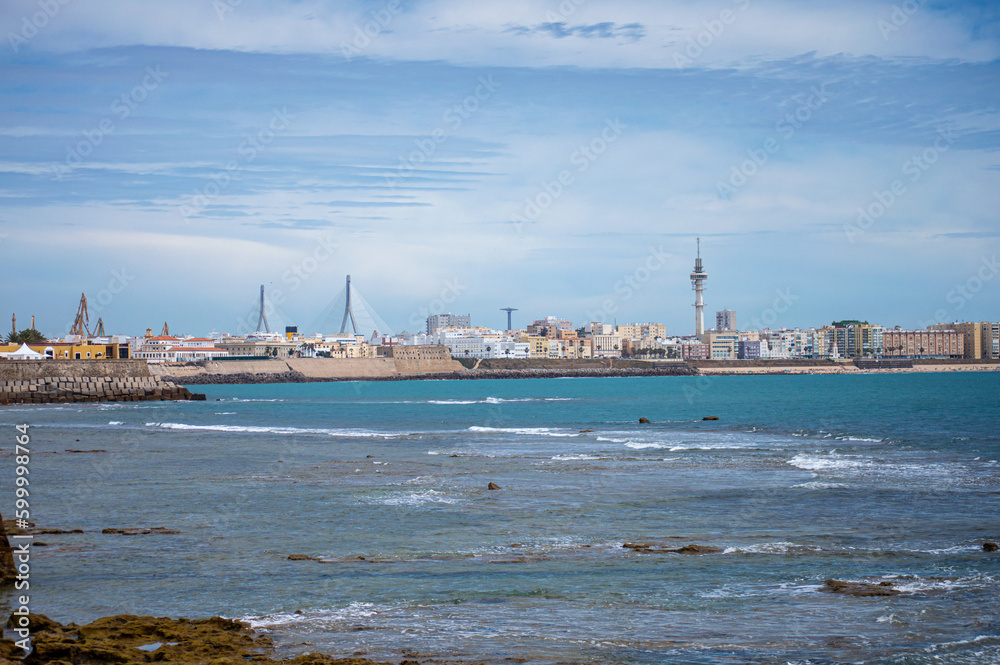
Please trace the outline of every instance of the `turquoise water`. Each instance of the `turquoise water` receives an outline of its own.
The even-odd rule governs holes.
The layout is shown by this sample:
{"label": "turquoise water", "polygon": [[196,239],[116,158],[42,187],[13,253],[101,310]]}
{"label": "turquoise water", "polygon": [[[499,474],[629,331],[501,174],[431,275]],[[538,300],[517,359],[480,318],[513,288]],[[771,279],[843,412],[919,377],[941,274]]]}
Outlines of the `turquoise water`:
{"label": "turquoise water", "polygon": [[[32,585],[33,611],[80,623],[115,612],[196,617],[218,614],[246,619],[273,636],[283,657],[314,650],[392,660],[406,655],[501,662],[514,656],[534,662],[711,663],[1000,663],[1000,556],[982,552],[983,540],[999,540],[1000,372],[839,376],[766,376],[391,382],[197,387],[209,394],[206,402],[6,407],[0,413],[5,468],[11,468],[15,422],[32,425],[32,516],[40,527],[84,530],[85,534],[36,536]],[[892,582],[904,593],[891,597],[859,598],[823,593],[826,578]],[[724,552],[698,556],[631,552],[623,542],[714,545]],[[108,527],[165,527],[179,534],[103,535]],[[0,508],[7,517],[13,508],[12,483],[0,478]],[[294,552],[324,561],[288,561]]]}

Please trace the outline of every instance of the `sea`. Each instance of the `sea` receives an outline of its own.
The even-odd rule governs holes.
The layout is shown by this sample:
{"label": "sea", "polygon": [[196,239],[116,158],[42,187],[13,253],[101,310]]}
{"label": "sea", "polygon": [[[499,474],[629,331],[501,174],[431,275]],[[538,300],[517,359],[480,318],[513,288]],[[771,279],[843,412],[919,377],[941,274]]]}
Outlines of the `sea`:
{"label": "sea", "polygon": [[[445,662],[774,664],[1000,664],[1000,553],[983,551],[983,543],[1000,539],[1000,372],[899,374],[598,378],[197,386],[207,401],[0,407],[0,511],[8,519],[14,512],[15,426],[30,425],[30,519],[40,528],[84,532],[36,535],[31,559],[30,610],[79,624],[118,613],[194,618],[218,615],[244,620],[273,639],[279,658],[317,652],[392,662],[434,659]],[[891,584],[897,595],[862,598],[824,591],[825,579]],[[692,544],[718,548],[719,552],[693,555],[658,551]],[[128,536],[103,529],[163,529]],[[649,544],[654,551],[634,551],[626,543]],[[0,602],[14,604],[16,594],[6,590]]]}

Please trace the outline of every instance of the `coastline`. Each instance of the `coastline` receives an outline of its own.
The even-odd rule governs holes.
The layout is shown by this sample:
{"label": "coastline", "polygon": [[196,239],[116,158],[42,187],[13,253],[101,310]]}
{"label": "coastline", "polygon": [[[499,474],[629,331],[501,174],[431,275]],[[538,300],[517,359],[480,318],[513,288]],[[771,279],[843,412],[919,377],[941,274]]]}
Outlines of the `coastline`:
{"label": "coastline", "polygon": [[[255,371],[217,371],[208,363],[197,363],[198,372],[192,372],[192,363],[177,366],[165,365],[151,367],[151,371],[163,380],[186,385],[221,385],[358,381],[394,381],[433,380],[460,381],[506,379],[598,378],[673,376],[777,375],[832,375],[947,372],[1000,372],[1000,362],[963,361],[916,361],[912,367],[863,369],[852,363],[827,360],[725,361],[658,361],[615,359],[611,360],[569,361],[549,360],[527,361],[485,361],[480,364],[464,360],[459,362],[470,365],[458,371],[437,371],[386,373],[346,372],[341,376],[331,372],[307,373],[308,361],[300,360],[294,369],[281,364],[280,371],[268,371],[256,363]],[[236,369],[229,365],[225,369]]]}

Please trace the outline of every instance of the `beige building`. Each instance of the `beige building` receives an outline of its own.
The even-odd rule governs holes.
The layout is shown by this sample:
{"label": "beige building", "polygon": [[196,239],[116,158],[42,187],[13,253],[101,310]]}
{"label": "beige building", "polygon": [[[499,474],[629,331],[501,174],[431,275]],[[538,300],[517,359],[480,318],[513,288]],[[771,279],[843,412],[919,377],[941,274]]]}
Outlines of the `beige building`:
{"label": "beige building", "polygon": [[549,351],[550,340],[546,337],[536,336],[522,335],[519,341],[522,343],[529,343],[529,358],[550,358]]}
{"label": "beige building", "polygon": [[898,357],[922,357],[955,358],[959,359],[964,357],[964,334],[954,330],[925,330],[921,331],[885,330],[883,334],[883,356],[887,358]]}
{"label": "beige building", "polygon": [[641,339],[646,337],[655,338],[666,338],[666,327],[664,324],[652,323],[631,323],[629,324],[621,324],[616,327],[615,332],[624,339]]}
{"label": "beige building", "polygon": [[295,354],[297,347],[295,342],[284,340],[267,340],[230,338],[219,341],[214,345],[218,348],[227,351],[230,356],[288,358]]}
{"label": "beige building", "polygon": [[995,359],[1000,358],[1000,323],[982,322],[966,322],[951,324],[941,324],[929,327],[938,330],[945,329],[954,330],[962,334],[964,346],[964,358],[969,359]]}

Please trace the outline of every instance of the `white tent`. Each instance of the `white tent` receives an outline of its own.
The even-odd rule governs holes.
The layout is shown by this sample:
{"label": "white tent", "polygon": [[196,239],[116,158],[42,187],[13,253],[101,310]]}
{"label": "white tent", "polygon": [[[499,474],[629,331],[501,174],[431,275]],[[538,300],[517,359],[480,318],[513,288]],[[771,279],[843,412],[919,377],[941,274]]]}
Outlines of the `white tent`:
{"label": "white tent", "polygon": [[0,356],[14,360],[37,360],[44,359],[45,356],[33,350],[24,342],[21,347],[16,351],[8,353],[0,353]]}

